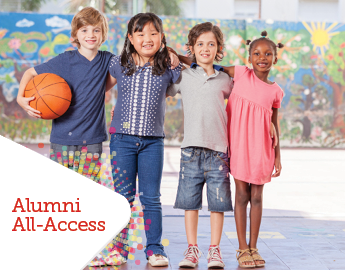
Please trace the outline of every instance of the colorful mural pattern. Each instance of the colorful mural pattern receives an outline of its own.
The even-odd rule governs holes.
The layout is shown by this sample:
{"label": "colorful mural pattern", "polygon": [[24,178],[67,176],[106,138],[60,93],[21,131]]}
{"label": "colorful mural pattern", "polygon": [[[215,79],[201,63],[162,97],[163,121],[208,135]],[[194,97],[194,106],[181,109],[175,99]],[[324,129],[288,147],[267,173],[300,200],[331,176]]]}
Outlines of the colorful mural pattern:
{"label": "colorful mural pattern", "polygon": [[[225,65],[248,64],[245,40],[259,38],[261,30],[266,30],[272,40],[286,44],[283,49],[278,50],[279,61],[272,71],[270,79],[275,81],[286,91],[280,114],[281,145],[288,147],[345,147],[345,137],[345,25],[336,23],[276,22],[269,24],[262,21],[227,20],[209,20],[221,28],[225,37],[225,56],[221,64]],[[16,102],[19,82],[26,69],[48,60],[66,50],[76,49],[70,42],[70,25],[73,15],[59,15],[16,13],[0,13],[0,134],[19,142],[45,142],[49,140],[51,125],[50,121],[30,119]],[[191,27],[206,20],[198,20],[169,17],[164,17],[163,25],[168,45],[185,55],[188,32]],[[165,130],[167,141],[178,145],[183,139],[183,114],[181,100],[175,97],[167,99]],[[109,40],[100,48],[117,54],[121,53],[129,17],[115,16],[108,15],[109,27]],[[107,123],[110,124],[110,112],[112,105],[116,103],[116,90],[107,93],[106,100]]]}

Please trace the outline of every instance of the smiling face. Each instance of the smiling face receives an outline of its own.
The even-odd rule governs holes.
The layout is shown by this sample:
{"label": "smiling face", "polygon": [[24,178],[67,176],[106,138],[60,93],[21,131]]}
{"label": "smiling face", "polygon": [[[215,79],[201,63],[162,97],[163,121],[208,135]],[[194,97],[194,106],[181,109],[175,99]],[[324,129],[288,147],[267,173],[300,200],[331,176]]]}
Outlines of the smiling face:
{"label": "smiling face", "polygon": [[87,25],[78,29],[77,33],[75,38],[79,41],[81,50],[97,51],[100,46],[102,43],[102,29],[100,25],[92,26],[94,25]]}
{"label": "smiling face", "polygon": [[163,33],[161,33],[157,30],[152,22],[147,22],[149,23],[146,23],[141,31],[134,32],[133,35],[128,34],[128,37],[131,43],[134,47],[136,51],[139,55],[140,56],[144,58],[150,58],[155,55],[160,48],[162,43],[163,35]]}
{"label": "smiling face", "polygon": [[190,46],[190,50],[195,56],[198,65],[213,65],[217,52],[217,40],[215,36],[212,32],[208,32],[201,34],[197,39],[194,45],[195,46]]}
{"label": "smiling face", "polygon": [[269,42],[264,40],[261,40],[256,42],[250,52],[250,55],[248,59],[249,63],[253,64],[253,68],[255,71],[262,72],[269,72],[272,66],[272,65],[277,63],[277,58],[275,54],[274,48],[272,46]]}

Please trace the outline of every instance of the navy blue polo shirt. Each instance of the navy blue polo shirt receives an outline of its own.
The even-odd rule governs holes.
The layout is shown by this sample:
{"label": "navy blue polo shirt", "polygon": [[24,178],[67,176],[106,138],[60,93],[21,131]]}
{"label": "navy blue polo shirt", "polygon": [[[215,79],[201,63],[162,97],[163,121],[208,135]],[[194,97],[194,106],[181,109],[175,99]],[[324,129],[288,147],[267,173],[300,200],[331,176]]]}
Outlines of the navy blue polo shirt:
{"label": "navy blue polo shirt", "polygon": [[107,136],[105,112],[105,88],[110,59],[114,55],[109,52],[103,51],[99,51],[91,62],[76,50],[63,52],[49,61],[35,67],[37,74],[48,73],[53,73],[65,79],[72,91],[72,100],[69,109],[60,117],[52,121],[52,129],[50,138],[50,142],[65,145],[86,145],[100,143],[107,140]]}

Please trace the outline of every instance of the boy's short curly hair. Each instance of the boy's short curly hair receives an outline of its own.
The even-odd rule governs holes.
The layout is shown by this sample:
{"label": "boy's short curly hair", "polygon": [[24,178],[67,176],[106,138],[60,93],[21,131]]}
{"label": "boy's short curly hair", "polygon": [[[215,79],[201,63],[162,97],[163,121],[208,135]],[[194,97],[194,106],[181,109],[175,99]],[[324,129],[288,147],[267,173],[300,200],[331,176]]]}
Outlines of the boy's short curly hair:
{"label": "boy's short curly hair", "polygon": [[199,36],[203,34],[208,32],[212,32],[216,38],[217,42],[217,53],[215,57],[215,62],[219,62],[223,59],[224,55],[224,39],[223,34],[219,27],[214,25],[210,22],[204,22],[206,23],[201,23],[196,25],[189,31],[188,38],[188,43],[186,43],[188,56],[189,55],[194,63],[196,60],[195,56],[191,51],[189,47],[190,46],[194,46]]}
{"label": "boy's short curly hair", "polygon": [[76,14],[73,18],[71,24],[71,36],[73,40],[74,41],[71,42],[76,44],[78,48],[80,48],[80,44],[76,37],[77,36],[77,32],[81,27],[89,25],[95,26],[99,24],[100,24],[102,31],[102,43],[103,43],[107,40],[108,28],[108,23],[107,19],[101,12],[96,9],[92,7],[85,7]]}

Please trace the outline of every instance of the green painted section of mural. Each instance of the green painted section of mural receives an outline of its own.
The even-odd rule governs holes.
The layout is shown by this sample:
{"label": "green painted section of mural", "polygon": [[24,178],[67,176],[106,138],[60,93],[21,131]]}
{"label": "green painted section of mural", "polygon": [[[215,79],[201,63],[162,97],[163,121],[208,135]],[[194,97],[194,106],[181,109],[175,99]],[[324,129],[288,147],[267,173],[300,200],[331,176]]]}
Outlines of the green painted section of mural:
{"label": "green painted section of mural", "polygon": [[[284,89],[285,95],[280,113],[281,146],[290,147],[345,147],[345,26],[337,23],[276,22],[269,24],[262,21],[226,20],[209,20],[221,28],[225,37],[225,56],[221,64],[225,65],[248,64],[245,40],[259,38],[261,30],[266,30],[272,40],[286,44],[283,49],[278,50],[278,62],[271,73],[271,80],[275,81]],[[57,15],[18,13],[0,13],[0,134],[19,142],[48,142],[52,122],[30,118],[15,101],[20,80],[26,69],[48,60],[66,50],[75,50],[70,41],[70,25],[73,15]],[[164,17],[163,25],[168,45],[185,55],[187,38],[189,29],[196,24],[205,21],[172,17]],[[181,100],[177,98],[168,98],[165,125],[166,137],[170,143],[177,144],[183,140],[183,112]],[[117,54],[121,53],[129,17],[108,15],[109,27],[109,40],[100,48]],[[110,112],[112,105],[116,103],[116,89],[106,94],[106,102],[107,124],[110,125]]]}

